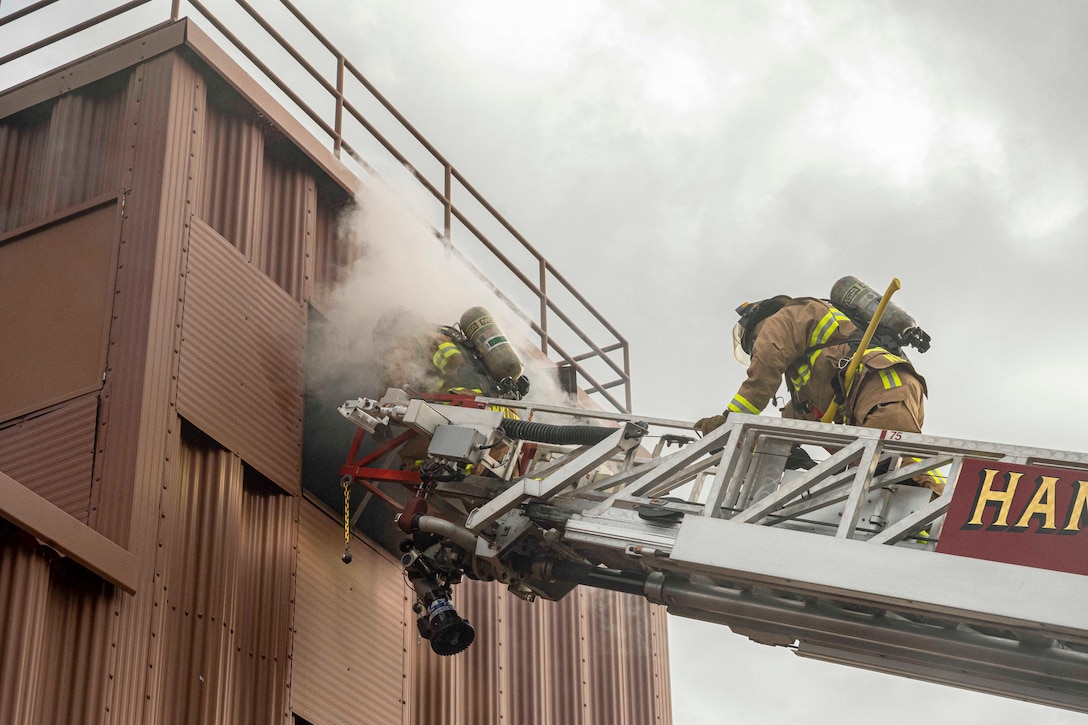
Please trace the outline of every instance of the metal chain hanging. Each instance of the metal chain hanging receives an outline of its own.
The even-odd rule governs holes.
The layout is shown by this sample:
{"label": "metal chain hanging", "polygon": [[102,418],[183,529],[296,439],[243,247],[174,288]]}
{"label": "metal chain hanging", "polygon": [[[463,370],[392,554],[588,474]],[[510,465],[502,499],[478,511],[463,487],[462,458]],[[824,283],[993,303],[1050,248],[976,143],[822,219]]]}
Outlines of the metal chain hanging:
{"label": "metal chain hanging", "polygon": [[352,561],[352,555],[350,549],[350,529],[351,525],[350,518],[350,488],[352,480],[352,476],[344,476],[342,479],[342,485],[344,493],[344,535],[345,549],[342,559],[346,565]]}

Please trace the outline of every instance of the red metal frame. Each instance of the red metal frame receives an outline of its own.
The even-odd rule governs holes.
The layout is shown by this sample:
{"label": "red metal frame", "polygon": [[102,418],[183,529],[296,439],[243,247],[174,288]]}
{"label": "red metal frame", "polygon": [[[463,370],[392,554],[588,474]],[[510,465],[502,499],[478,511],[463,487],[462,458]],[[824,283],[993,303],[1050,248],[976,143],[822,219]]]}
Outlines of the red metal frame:
{"label": "red metal frame", "polygon": [[[366,434],[366,430],[360,429],[355,434],[345,463],[340,470],[340,474],[351,478],[353,483],[357,483],[398,510],[403,511],[404,507],[378,488],[374,481],[398,483],[415,492],[419,490],[421,479],[418,471],[399,470],[370,467],[373,463],[418,435],[415,430],[407,430],[395,437],[383,443],[370,453],[358,459],[359,451]],[[488,404],[477,400],[475,396],[463,394],[428,394],[417,396],[423,399],[438,403],[460,407],[486,409]],[[536,449],[534,444],[524,446],[516,469],[521,472],[525,471]]]}
{"label": "red metal frame", "polygon": [[[408,430],[378,446],[374,451],[358,459],[359,451],[366,434],[366,430],[360,429],[355,434],[345,463],[340,470],[340,475],[351,477],[353,483],[357,483],[398,510],[403,510],[403,506],[377,487],[374,481],[398,483],[414,491],[418,490],[421,480],[418,471],[399,470],[370,467],[373,463],[418,435],[415,430]],[[457,394],[434,394],[419,396],[430,401],[456,406],[483,409],[487,406],[471,395]]]}
{"label": "red metal frame", "polygon": [[372,481],[394,482],[413,489],[417,489],[421,482],[419,473],[415,471],[396,470],[370,467],[372,463],[391,451],[399,447],[417,435],[416,431],[408,430],[394,438],[379,445],[377,449],[360,459],[356,460],[358,452],[366,433],[364,429],[359,429],[356,433],[349,451],[346,463],[340,469],[341,476],[347,476],[370,492],[398,510],[403,510],[403,506],[377,487]]}

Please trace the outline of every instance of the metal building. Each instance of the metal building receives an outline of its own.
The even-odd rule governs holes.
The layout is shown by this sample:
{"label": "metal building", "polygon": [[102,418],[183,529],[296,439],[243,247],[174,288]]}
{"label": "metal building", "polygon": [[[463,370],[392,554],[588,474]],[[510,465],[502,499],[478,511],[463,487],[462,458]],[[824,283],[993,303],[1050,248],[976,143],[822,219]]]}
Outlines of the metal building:
{"label": "metal building", "polygon": [[[439,658],[416,636],[410,594],[397,559],[356,531],[352,566],[341,564],[344,522],[303,475],[302,454],[309,430],[304,364],[310,316],[322,312],[326,294],[353,259],[337,232],[337,217],[358,189],[368,158],[349,140],[348,127],[372,129],[345,91],[345,78],[367,86],[342,53],[334,55],[330,113],[318,113],[265,66],[279,92],[254,78],[254,58],[227,21],[194,2],[198,18],[181,18],[177,1],[140,32],[0,92],[0,719],[14,723],[671,723],[665,611],[628,595],[581,588],[561,602],[526,604],[494,586],[471,583],[460,605],[485,636],[463,657]],[[531,287],[541,313],[532,322],[546,352],[578,374],[581,385],[618,404],[580,355],[566,352],[549,328],[545,278],[567,284],[541,257],[539,282]],[[456,226],[480,234],[451,200],[453,186],[477,193],[444,161],[444,185],[425,182],[441,199],[446,244]],[[626,341],[591,341],[574,325],[573,333],[627,385]],[[145,7],[137,0],[71,26],[70,36]],[[57,39],[46,37],[0,57],[0,73]],[[0,17],[9,29],[58,3],[46,0]],[[321,48],[330,44],[289,2],[279,1]],[[307,60],[269,26],[258,24],[306,70]]]}

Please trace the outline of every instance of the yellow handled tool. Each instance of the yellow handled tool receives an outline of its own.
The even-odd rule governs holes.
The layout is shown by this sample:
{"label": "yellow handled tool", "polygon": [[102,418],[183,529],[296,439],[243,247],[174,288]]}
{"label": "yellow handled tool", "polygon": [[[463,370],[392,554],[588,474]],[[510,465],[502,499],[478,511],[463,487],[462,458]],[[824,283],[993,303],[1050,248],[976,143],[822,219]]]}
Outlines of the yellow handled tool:
{"label": "yellow handled tool", "polygon": [[[881,299],[869,323],[859,346],[851,359],[846,372],[844,384],[844,393],[848,395],[855,377],[860,366],[866,350],[879,325],[882,315],[894,292],[900,289],[901,285],[899,279],[894,277]],[[826,423],[833,422],[838,412],[838,402],[832,401],[820,420]]]}

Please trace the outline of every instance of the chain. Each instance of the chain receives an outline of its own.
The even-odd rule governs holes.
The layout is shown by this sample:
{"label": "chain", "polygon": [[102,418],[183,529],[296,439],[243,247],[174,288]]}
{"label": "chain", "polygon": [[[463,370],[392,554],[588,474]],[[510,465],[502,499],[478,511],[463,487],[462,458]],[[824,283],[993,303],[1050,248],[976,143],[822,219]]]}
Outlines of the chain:
{"label": "chain", "polygon": [[350,563],[352,559],[350,548],[350,486],[353,479],[349,476],[344,476],[342,480],[342,484],[344,492],[344,533],[345,549],[341,559],[346,563]]}

